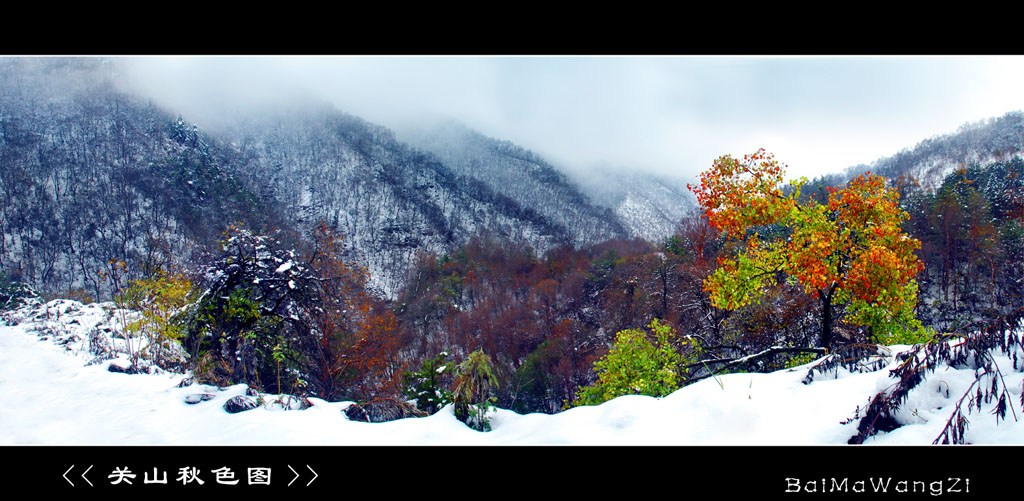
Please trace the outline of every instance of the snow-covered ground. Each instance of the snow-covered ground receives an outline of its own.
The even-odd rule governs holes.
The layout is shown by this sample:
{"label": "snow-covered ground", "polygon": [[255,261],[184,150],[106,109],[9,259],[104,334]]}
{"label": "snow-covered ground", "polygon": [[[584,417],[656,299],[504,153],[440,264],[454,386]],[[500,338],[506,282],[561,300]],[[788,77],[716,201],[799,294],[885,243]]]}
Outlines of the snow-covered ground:
{"label": "snow-covered ground", "polygon": [[[692,384],[664,398],[625,396],[598,406],[576,408],[554,415],[535,414],[523,415],[500,409],[492,420],[492,432],[476,432],[455,419],[451,406],[432,416],[381,423],[350,422],[342,412],[350,403],[311,399],[312,407],[302,410],[283,410],[273,403],[232,415],[222,408],[228,399],[246,393],[243,385],[222,388],[194,385],[178,388],[184,374],[127,374],[108,371],[111,362],[123,365],[126,358],[100,361],[90,348],[89,333],[104,335],[117,352],[126,348],[116,334],[121,317],[111,305],[85,305],[60,299],[32,310],[24,309],[8,314],[0,323],[0,389],[7,403],[0,413],[0,444],[117,445],[387,445],[454,444],[751,445],[845,444],[856,432],[857,420],[847,421],[877,392],[895,383],[888,375],[895,362],[890,355],[886,369],[864,373],[834,372],[803,385],[809,365],[768,374],[730,374]],[[904,426],[869,439],[868,444],[929,444],[939,436],[956,403],[974,380],[974,370],[941,367],[912,392],[898,419]],[[1024,444],[1024,413],[1021,408],[1022,374],[1007,357],[995,358],[1009,389],[1013,409],[997,427],[993,404],[970,414],[966,441],[978,444]],[[213,398],[194,404],[185,403],[187,396],[207,393]],[[907,347],[890,347],[894,354]]]}

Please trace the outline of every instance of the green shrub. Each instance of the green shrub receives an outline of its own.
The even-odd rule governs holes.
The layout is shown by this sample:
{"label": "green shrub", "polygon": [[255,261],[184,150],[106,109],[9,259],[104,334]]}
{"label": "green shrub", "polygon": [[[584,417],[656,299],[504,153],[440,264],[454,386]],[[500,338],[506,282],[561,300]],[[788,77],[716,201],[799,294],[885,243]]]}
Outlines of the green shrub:
{"label": "green shrub", "polygon": [[580,389],[575,400],[569,406],[596,405],[623,395],[635,394],[659,397],[668,395],[680,387],[684,379],[684,357],[677,351],[672,342],[674,335],[670,327],[661,323],[656,318],[648,327],[652,331],[653,343],[645,331],[637,329],[624,330],[617,333],[615,343],[609,352],[594,364],[599,379],[593,385]]}

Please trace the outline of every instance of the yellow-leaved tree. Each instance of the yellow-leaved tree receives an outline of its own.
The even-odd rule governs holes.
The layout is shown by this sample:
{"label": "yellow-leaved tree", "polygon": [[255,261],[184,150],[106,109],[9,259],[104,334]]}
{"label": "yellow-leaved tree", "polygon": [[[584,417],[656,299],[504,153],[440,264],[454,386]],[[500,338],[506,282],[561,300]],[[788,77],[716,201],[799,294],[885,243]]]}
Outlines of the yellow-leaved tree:
{"label": "yellow-leaved tree", "polygon": [[119,298],[119,302],[129,308],[140,312],[142,317],[127,325],[128,335],[140,335],[147,341],[145,351],[156,365],[166,368],[181,365],[184,361],[176,347],[183,334],[183,326],[174,322],[173,317],[187,304],[195,290],[190,280],[182,274],[159,271],[149,278],[132,281]]}

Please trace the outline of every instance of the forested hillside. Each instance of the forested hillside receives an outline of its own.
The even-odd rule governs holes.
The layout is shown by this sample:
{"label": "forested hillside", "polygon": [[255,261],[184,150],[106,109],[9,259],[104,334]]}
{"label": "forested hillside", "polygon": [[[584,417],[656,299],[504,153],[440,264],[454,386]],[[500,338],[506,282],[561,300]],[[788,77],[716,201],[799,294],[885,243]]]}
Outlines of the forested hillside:
{"label": "forested hillside", "polygon": [[881,158],[870,165],[851,166],[846,173],[850,177],[870,170],[894,180],[901,178],[913,181],[913,185],[928,191],[936,190],[950,172],[972,165],[983,165],[1011,160],[1024,152],[1024,112],[1016,111],[1001,116],[962,125],[958,131],[925,139],[912,148],[905,149],[890,157]]}

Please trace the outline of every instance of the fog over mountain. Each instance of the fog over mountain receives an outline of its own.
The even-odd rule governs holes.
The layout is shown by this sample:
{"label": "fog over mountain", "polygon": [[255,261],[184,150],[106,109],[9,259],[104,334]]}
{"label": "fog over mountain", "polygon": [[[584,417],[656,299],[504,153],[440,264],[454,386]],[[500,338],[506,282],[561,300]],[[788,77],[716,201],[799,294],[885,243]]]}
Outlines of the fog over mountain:
{"label": "fog over mountain", "polygon": [[397,131],[427,121],[450,117],[485,135],[524,146],[559,168],[588,171],[595,165],[611,165],[679,177],[694,177],[720,155],[750,153],[763,146],[790,166],[791,175],[811,177],[874,161],[926,138],[954,130],[962,124],[1024,108],[1024,97],[1016,84],[1024,77],[1023,57],[432,57],[205,57],[117,58],[125,85],[178,112],[206,130],[230,111],[257,109],[307,95],[329,101],[341,110]]}

